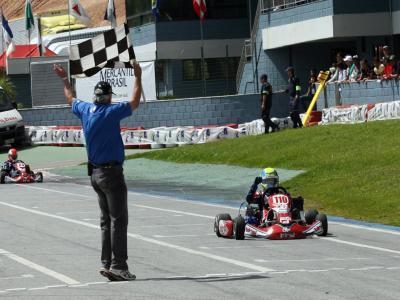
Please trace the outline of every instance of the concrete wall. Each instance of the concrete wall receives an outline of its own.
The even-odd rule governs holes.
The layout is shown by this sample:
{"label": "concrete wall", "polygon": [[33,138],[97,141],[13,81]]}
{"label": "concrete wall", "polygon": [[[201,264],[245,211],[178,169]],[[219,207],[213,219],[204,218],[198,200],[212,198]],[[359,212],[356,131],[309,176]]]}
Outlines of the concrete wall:
{"label": "concrete wall", "polygon": [[[336,106],[335,89],[339,89],[340,95],[340,105],[365,104],[372,104],[400,100],[400,84],[398,80],[391,80],[389,81],[384,81],[380,82],[374,81],[369,81],[362,83],[355,83],[335,85],[335,84],[328,85],[327,90],[327,101],[329,107]],[[318,107],[320,108],[324,107],[324,98],[322,94],[318,101]]]}
{"label": "concrete wall", "polygon": [[[142,126],[146,128],[151,128],[163,126],[191,126],[214,125],[224,125],[230,123],[241,123],[251,121],[260,118],[260,108],[259,95],[245,95],[237,96],[233,96],[202,98],[178,100],[149,102],[146,107],[142,104],[132,117],[125,120],[121,123],[122,126],[131,127]],[[80,121],[72,114],[70,107],[59,107],[55,108],[47,108],[25,109],[20,111],[26,124],[34,126],[43,126],[64,125],[69,126],[76,125],[80,125]],[[279,94],[274,97],[274,103],[271,115],[278,117],[284,117],[288,115],[288,100],[286,95]]]}

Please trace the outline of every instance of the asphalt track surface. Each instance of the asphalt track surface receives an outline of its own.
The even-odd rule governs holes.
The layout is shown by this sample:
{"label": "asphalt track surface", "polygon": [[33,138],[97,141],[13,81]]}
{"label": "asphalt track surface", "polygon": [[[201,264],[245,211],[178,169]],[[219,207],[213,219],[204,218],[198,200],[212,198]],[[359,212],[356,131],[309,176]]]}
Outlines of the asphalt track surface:
{"label": "asphalt track surface", "polygon": [[99,211],[95,194],[85,181],[79,184],[60,180],[36,185],[0,185],[0,299],[266,299],[400,299],[400,232],[343,223],[330,223],[329,237],[290,241],[245,240],[241,241],[218,238],[213,234],[212,225],[215,214],[222,212],[237,213],[237,209],[204,203],[160,196],[129,192],[129,266],[137,276],[137,281],[111,283],[98,274],[100,248]]}

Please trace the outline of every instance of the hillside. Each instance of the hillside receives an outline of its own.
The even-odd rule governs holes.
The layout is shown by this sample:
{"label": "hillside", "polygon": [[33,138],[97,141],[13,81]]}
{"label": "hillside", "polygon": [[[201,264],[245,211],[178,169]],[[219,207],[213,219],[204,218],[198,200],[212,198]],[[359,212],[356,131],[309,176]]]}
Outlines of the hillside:
{"label": "hillside", "polygon": [[[96,27],[110,24],[103,20],[108,0],[80,0],[81,3],[90,17],[92,18],[92,22],[91,27]],[[11,20],[20,18],[24,17],[24,10],[25,0],[0,0],[0,5],[3,9],[4,13],[7,19]],[[62,1],[58,0],[32,0],[34,14],[52,11],[54,10],[67,9],[67,0]],[[118,22],[119,24],[125,21],[126,17],[125,12],[125,0],[115,0]]]}
{"label": "hillside", "polygon": [[[261,168],[270,166],[294,170],[305,170],[304,174],[298,176],[284,184],[295,195],[302,194],[306,199],[306,206],[310,207],[315,206],[328,214],[400,226],[400,203],[399,199],[400,181],[398,174],[400,169],[400,139],[398,135],[400,120],[373,122],[355,125],[341,125],[321,126],[296,130],[287,130],[270,135],[254,136],[199,145],[168,149],[128,157],[133,159],[138,157],[182,163],[201,163],[234,165]],[[248,178],[249,186],[253,178]]]}

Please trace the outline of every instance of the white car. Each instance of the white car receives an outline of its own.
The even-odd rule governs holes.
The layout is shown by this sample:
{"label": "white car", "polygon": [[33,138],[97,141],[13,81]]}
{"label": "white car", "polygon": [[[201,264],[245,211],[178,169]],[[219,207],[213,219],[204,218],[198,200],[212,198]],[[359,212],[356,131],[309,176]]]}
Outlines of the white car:
{"label": "white car", "polygon": [[7,144],[18,145],[23,143],[25,139],[25,130],[23,121],[22,117],[5,92],[0,85],[0,146]]}

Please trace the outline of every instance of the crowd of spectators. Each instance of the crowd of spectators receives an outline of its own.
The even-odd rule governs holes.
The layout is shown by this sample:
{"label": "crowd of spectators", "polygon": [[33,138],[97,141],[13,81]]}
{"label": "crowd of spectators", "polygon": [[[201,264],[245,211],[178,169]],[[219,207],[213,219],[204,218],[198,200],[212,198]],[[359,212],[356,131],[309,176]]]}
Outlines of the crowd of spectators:
{"label": "crowd of spectators", "polygon": [[358,55],[346,55],[341,52],[337,53],[336,58],[336,62],[332,64],[330,71],[332,75],[328,83],[337,82],[341,83],[348,82],[357,82],[369,80],[388,80],[400,78],[400,61],[397,60],[395,55],[392,54],[389,46],[378,47],[376,52],[378,53],[371,65],[366,58],[360,59]]}

